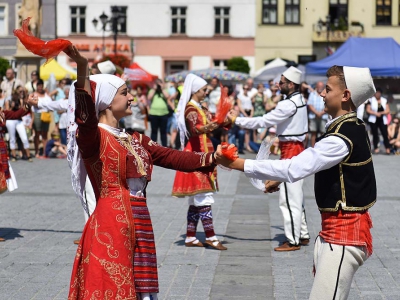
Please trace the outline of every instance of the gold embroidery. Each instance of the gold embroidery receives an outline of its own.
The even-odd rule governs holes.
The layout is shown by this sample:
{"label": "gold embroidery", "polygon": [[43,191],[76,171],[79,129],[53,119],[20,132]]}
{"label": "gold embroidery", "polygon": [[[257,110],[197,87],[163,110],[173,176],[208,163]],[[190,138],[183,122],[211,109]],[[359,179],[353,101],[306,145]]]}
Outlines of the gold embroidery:
{"label": "gold embroidery", "polygon": [[342,163],[342,165],[349,166],[360,166],[365,165],[372,161],[372,157],[371,157],[367,160],[362,162],[356,163]]}
{"label": "gold embroidery", "polygon": [[[347,211],[363,211],[368,209],[372,207],[376,202],[376,200],[373,201],[373,202],[366,206],[362,207],[350,207],[346,206],[341,208],[342,210]],[[335,208],[320,208],[319,206],[319,210],[322,212],[334,212],[338,210],[340,205],[342,204],[342,201],[340,200],[338,201],[337,202]]]}
{"label": "gold embroidery", "polygon": [[331,124],[330,125],[327,131],[329,131],[339,123],[348,118],[351,118],[356,117],[356,113],[355,112],[351,112],[351,113],[346,114],[340,117],[335,121]]}

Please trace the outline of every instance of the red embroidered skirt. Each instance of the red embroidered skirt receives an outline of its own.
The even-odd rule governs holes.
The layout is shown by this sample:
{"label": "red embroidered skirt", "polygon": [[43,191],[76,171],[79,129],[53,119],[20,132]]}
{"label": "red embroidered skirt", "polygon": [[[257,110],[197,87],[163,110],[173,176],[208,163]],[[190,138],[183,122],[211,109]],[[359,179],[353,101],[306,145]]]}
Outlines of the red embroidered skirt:
{"label": "red embroidered skirt", "polygon": [[[175,177],[175,178],[172,190],[172,196],[181,197],[190,196],[195,195],[201,193],[213,192],[218,190],[217,175],[217,169],[216,167],[212,173],[207,174],[200,172],[185,172],[177,171]],[[194,152],[212,152],[214,149],[210,140],[207,136],[205,140],[198,137],[192,137],[189,141],[183,151]]]}
{"label": "red embroidered skirt", "polygon": [[159,293],[158,279],[157,262],[155,243],[152,224],[145,197],[140,197],[132,196],[130,197],[135,229],[136,245],[134,251],[134,277],[136,292],[141,293],[145,292],[152,293]]}
{"label": "red embroidered skirt", "polygon": [[8,179],[10,178],[10,175],[8,163],[8,153],[6,144],[4,140],[3,135],[4,134],[0,133],[0,148],[1,172],[3,172],[5,174],[5,178]]}

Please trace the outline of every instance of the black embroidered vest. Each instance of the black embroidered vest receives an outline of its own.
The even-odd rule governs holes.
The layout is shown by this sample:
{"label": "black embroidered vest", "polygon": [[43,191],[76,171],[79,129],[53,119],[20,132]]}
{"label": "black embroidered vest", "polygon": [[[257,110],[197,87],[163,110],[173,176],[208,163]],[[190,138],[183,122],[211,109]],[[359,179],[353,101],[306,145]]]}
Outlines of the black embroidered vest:
{"label": "black embroidered vest", "polygon": [[345,211],[363,211],[373,206],[376,201],[377,190],[369,140],[364,124],[361,120],[357,119],[356,112],[343,115],[331,124],[324,135],[320,139],[330,136],[336,136],[342,139],[347,145],[350,153],[338,164],[326,170],[321,171],[315,174],[315,182],[314,187],[316,200],[320,211],[329,212],[336,211],[340,208]]}

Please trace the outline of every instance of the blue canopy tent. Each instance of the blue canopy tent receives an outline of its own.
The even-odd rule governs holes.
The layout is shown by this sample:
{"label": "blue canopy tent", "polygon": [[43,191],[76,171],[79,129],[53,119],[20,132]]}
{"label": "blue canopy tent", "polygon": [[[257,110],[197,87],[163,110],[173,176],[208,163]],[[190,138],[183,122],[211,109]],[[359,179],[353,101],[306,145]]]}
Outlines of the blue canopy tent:
{"label": "blue canopy tent", "polygon": [[356,67],[369,67],[371,71],[371,75],[375,77],[396,77],[400,76],[400,45],[392,38],[364,38],[352,37],[347,40],[335,53],[328,57],[318,61],[309,63],[306,66],[306,75],[324,75],[329,68],[334,65],[342,65]]}

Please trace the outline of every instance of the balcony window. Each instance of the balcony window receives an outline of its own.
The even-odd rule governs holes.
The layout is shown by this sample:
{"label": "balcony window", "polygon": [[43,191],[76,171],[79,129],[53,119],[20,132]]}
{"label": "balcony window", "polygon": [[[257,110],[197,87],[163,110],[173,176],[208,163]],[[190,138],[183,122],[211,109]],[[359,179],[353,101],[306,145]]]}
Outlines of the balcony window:
{"label": "balcony window", "polygon": [[70,8],[71,22],[71,33],[82,34],[80,33],[85,33],[86,29],[85,30],[86,14],[86,7],[84,6],[71,6]]}
{"label": "balcony window", "polygon": [[262,5],[262,23],[265,24],[277,24],[277,0],[263,0]]}
{"label": "balcony window", "polygon": [[286,0],[285,3],[285,24],[299,24],[300,22],[300,0]]}
{"label": "balcony window", "polygon": [[229,34],[230,26],[229,22],[230,20],[229,16],[230,12],[230,7],[215,7],[215,34],[218,35],[225,35]]}
{"label": "balcony window", "polygon": [[376,25],[391,25],[391,0],[376,0]]}
{"label": "balcony window", "polygon": [[186,32],[186,7],[171,7],[172,23],[172,34],[185,34]]}

